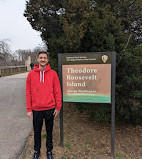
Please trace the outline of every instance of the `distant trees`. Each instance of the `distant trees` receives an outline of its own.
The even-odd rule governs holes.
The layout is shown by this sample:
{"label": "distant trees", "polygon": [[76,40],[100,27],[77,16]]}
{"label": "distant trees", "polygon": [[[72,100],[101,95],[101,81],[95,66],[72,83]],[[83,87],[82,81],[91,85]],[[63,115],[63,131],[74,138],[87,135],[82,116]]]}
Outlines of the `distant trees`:
{"label": "distant trees", "polygon": [[6,38],[5,40],[1,40],[0,43],[0,66],[12,66],[21,65],[25,65],[25,62],[29,55],[30,57],[31,55],[32,62],[35,63],[37,62],[37,56],[38,52],[43,50],[46,51],[47,49],[45,45],[41,46],[38,46],[36,47],[32,50],[23,50],[21,49],[17,50],[13,53],[10,48],[10,44],[9,46],[8,41]]}
{"label": "distant trees", "polygon": [[38,52],[42,51],[46,51],[47,49],[45,46],[41,47],[37,46],[39,47],[36,47],[32,50],[24,50],[20,49],[15,51],[14,55],[19,62],[21,61],[21,65],[22,63],[24,66],[25,62],[25,61],[28,57],[29,55],[31,57],[32,63],[35,63],[33,64],[37,63],[37,56]]}
{"label": "distant trees", "polygon": [[11,51],[10,48],[9,43],[8,45],[7,40],[1,40],[0,43],[0,66],[7,66],[12,59]]}
{"label": "distant trees", "polygon": [[[33,28],[41,32],[41,36],[48,46],[49,51],[52,62],[52,66],[57,67],[57,54],[60,52],[82,52],[111,51],[115,50],[117,53],[117,62],[116,85],[116,105],[117,115],[118,119],[123,122],[141,124],[142,122],[142,77],[141,73],[142,59],[141,55],[142,53],[142,47],[141,43],[142,37],[142,27],[141,23],[142,19],[142,1],[140,0],[79,0],[65,0],[53,1],[29,0],[26,4],[26,9],[24,15],[30,23]],[[95,119],[97,111],[102,114],[102,118],[107,119],[107,114],[110,118],[110,108],[104,109],[105,105],[94,111],[91,105],[91,114]],[[88,107],[89,108],[86,104],[84,108]]]}

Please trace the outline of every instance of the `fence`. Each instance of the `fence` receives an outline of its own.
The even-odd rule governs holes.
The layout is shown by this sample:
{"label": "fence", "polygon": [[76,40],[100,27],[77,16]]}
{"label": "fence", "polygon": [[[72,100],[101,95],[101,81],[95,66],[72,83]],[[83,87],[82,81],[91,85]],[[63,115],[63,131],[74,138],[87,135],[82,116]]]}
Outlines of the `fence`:
{"label": "fence", "polygon": [[19,73],[26,72],[27,70],[27,66],[25,65],[21,65],[23,66],[12,66],[0,67],[0,78],[2,76],[6,76]]}

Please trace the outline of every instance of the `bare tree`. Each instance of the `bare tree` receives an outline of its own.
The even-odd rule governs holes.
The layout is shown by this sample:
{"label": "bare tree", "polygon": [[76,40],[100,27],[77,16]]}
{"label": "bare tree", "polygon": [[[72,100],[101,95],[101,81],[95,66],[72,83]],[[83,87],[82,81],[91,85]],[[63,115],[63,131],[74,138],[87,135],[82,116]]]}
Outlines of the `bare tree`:
{"label": "bare tree", "polygon": [[1,40],[0,43],[0,66],[10,66],[25,65],[25,61],[27,60],[28,56],[30,56],[32,60],[32,63],[37,63],[37,56],[38,52],[42,51],[46,51],[47,49],[45,44],[41,45],[43,46],[38,46],[36,47],[32,50],[28,49],[30,50],[21,50],[23,49],[16,50],[12,55],[12,51],[10,49],[10,45],[8,44],[9,40],[7,39],[3,40]]}
{"label": "bare tree", "polygon": [[18,61],[20,62],[21,61],[23,65],[25,62],[25,61],[28,57],[29,55],[31,58],[32,63],[35,63],[33,64],[37,63],[37,56],[38,52],[42,51],[46,51],[47,49],[45,45],[41,46],[38,46],[36,47],[32,50],[22,50],[20,49],[15,51],[13,55],[14,55],[14,56],[17,60]]}
{"label": "bare tree", "polygon": [[7,66],[11,64],[12,63],[10,63],[13,58],[13,56],[12,56],[9,44],[7,43],[8,39],[3,39],[5,40],[1,40],[0,43],[0,65],[3,66]]}

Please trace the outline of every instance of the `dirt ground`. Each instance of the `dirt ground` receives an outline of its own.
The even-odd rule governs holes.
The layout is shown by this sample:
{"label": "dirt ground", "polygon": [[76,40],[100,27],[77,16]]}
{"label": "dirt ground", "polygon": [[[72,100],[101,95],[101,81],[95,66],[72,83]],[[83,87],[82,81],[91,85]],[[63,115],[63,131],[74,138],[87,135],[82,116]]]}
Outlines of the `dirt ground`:
{"label": "dirt ground", "polygon": [[[64,104],[64,145],[63,149],[60,145],[60,132],[59,117],[55,118],[55,123],[53,135],[54,135],[54,148],[53,153],[54,159],[112,159],[111,154],[111,125],[107,124],[103,124],[95,121],[90,121],[85,114],[81,114],[75,107],[73,104],[69,104],[68,103]],[[137,127],[129,126],[120,126],[116,125],[115,136],[115,158],[128,159],[142,159],[142,126],[135,126]],[[33,132],[32,132],[28,140],[27,146],[24,158],[22,159],[32,159],[34,151],[33,150]],[[46,145],[45,147],[46,140],[46,136],[45,127],[43,127],[42,136],[42,143],[41,154],[40,159],[47,159],[46,156]]]}

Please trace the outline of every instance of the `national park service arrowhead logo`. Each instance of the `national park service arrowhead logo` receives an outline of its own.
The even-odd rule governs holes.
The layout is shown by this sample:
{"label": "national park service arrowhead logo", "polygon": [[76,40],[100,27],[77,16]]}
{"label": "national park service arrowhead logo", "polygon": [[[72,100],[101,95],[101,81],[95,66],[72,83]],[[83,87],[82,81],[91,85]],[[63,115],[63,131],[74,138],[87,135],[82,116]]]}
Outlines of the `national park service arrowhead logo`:
{"label": "national park service arrowhead logo", "polygon": [[102,58],[102,60],[105,64],[107,62],[108,58],[108,56],[107,55],[103,55]]}

